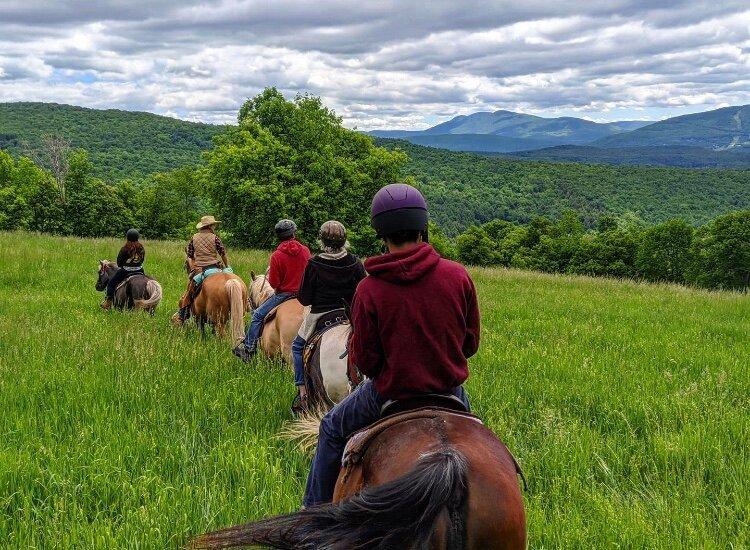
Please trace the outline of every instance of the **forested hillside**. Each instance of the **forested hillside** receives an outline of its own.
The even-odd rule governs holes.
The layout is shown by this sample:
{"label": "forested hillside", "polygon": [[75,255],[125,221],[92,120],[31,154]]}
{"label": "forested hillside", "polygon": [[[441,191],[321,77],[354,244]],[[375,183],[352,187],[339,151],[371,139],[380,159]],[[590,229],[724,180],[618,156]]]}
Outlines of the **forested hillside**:
{"label": "forested hillside", "polygon": [[71,148],[82,148],[88,151],[95,176],[113,181],[125,178],[135,178],[155,172],[164,171],[198,162],[202,151],[210,147],[213,136],[225,131],[226,127],[222,126],[194,123],[147,113],[116,110],[100,110],[49,103],[0,103],[0,149],[5,149],[15,154],[35,154],[43,156],[43,139],[45,135],[53,135],[70,141]]}
{"label": "forested hillside", "polygon": [[750,207],[750,170],[695,170],[675,168],[594,165],[513,160],[421,147],[402,140],[377,139],[378,144],[388,148],[399,148],[408,154],[409,159],[404,172],[414,177],[428,196],[436,222],[449,234],[454,234],[473,224],[481,224],[498,218],[525,223],[539,215],[557,219],[567,210],[577,210],[582,216],[585,224],[591,228],[602,215],[633,212],[650,224],[678,217],[694,225],[702,224],[723,213]]}
{"label": "forested hillside", "polygon": [[553,162],[569,162],[644,166],[666,166],[692,168],[725,168],[746,169],[750,168],[750,148],[746,147],[718,150],[689,146],[659,146],[606,148],[589,146],[565,145],[540,149],[502,153],[501,156],[512,158],[542,160]]}
{"label": "forested hillside", "polygon": [[706,112],[674,117],[629,132],[602,138],[591,144],[598,147],[636,147],[659,146],[689,146],[720,150],[744,147],[750,147],[750,105],[742,105],[722,108]]}

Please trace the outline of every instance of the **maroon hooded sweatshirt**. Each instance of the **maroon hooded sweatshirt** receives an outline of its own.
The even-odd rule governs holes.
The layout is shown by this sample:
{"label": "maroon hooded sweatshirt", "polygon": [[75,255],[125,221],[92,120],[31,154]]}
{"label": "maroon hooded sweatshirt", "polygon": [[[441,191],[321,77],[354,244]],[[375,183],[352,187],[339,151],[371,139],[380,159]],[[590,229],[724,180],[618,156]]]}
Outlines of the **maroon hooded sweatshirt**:
{"label": "maroon hooded sweatshirt", "polygon": [[308,248],[295,239],[290,239],[281,242],[271,256],[269,265],[268,282],[274,289],[276,293],[298,293],[304,272],[311,254]]}
{"label": "maroon hooded sweatshirt", "polygon": [[467,359],[476,353],[479,344],[480,320],[475,287],[465,268],[460,264],[441,258],[429,244],[422,243],[409,250],[370,258],[364,264],[370,276],[361,281],[357,288],[352,313],[354,336],[351,347],[354,362],[363,374],[371,378],[378,393],[386,399],[401,399],[424,393],[446,393],[463,383],[468,376]]}

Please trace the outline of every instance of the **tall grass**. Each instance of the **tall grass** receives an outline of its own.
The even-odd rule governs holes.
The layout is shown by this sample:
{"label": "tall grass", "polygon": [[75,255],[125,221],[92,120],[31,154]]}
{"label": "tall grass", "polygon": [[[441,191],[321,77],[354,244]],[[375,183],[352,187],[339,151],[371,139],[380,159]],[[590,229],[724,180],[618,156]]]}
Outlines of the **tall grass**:
{"label": "tall grass", "polygon": [[[293,391],[291,372],[277,363],[261,361],[246,365],[232,357],[228,343],[211,338],[201,342],[196,331],[171,328],[168,318],[184,286],[181,243],[147,242],[147,271],[161,280],[166,296],[155,316],[100,311],[94,285],[98,259],[114,257],[119,243],[113,240],[82,240],[13,233],[0,235],[0,547],[151,548],[176,547],[203,530],[298,508],[309,459],[277,436],[287,418]],[[483,339],[468,386],[475,409],[516,454],[531,484],[526,498],[531,548],[744,548],[750,546],[750,300],[747,295],[710,293],[673,287],[494,270],[475,270],[483,318]],[[264,253],[229,251],[234,269],[241,277],[265,267]]]}

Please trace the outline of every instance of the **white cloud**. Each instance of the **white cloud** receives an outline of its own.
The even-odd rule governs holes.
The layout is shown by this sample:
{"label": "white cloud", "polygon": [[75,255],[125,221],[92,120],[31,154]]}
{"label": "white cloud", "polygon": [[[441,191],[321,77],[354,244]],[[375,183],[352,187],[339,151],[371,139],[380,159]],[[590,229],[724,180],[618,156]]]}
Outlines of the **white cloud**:
{"label": "white cloud", "polygon": [[234,0],[137,2],[50,2],[5,0],[0,7],[0,99],[54,101],[93,106],[144,110],[210,122],[232,122],[241,102],[271,84],[290,95],[305,91],[320,95],[351,127],[420,128],[458,114],[501,108],[553,116],[571,114],[602,120],[644,117],[644,113],[674,114],[750,102],[750,10],[745,2],[673,1],[669,3],[625,0],[552,2],[547,0],[468,2],[347,2]]}

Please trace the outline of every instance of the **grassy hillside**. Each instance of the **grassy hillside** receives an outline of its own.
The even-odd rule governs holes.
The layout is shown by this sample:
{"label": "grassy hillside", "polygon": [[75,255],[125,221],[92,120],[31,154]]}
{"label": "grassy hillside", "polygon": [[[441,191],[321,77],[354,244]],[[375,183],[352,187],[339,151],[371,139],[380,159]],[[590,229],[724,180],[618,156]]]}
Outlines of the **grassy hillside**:
{"label": "grassy hillside", "polygon": [[[204,529],[298,508],[309,459],[275,437],[286,419],[292,394],[291,373],[272,363],[241,364],[232,357],[227,344],[169,327],[170,308],[182,290],[181,243],[147,242],[147,269],[164,284],[165,302],[155,316],[101,312],[93,286],[98,259],[114,255],[119,241],[57,238],[23,234],[2,234],[0,250],[0,420],[0,539],[6,547],[123,548],[174,548]],[[718,294],[613,281],[549,276],[504,270],[475,270],[483,323],[481,352],[471,361],[472,376],[468,384],[475,410],[515,453],[531,482],[526,498],[531,548],[741,548],[749,546],[750,458],[747,447],[750,430],[750,296]],[[263,253],[229,251],[238,274],[265,267]]]}
{"label": "grassy hillside", "polygon": [[691,224],[701,224],[723,213],[750,207],[750,170],[694,170],[675,168],[593,165],[536,161],[520,161],[421,147],[402,140],[377,139],[378,143],[388,148],[401,147],[410,157],[406,173],[414,176],[426,193],[436,220],[448,233],[456,233],[471,224],[479,224],[498,218],[525,223],[539,214],[557,218],[567,209],[579,210],[588,224],[593,224],[603,214],[620,214],[631,210],[651,224],[680,216]]}
{"label": "grassy hillside", "polygon": [[0,148],[16,153],[22,152],[25,142],[32,148],[38,148],[43,135],[52,134],[69,139],[73,147],[80,147],[89,151],[96,175],[112,181],[124,178],[132,178],[199,162],[201,151],[210,147],[213,136],[224,131],[226,127],[188,122],[147,113],[116,110],[99,110],[48,103],[0,103]]}

